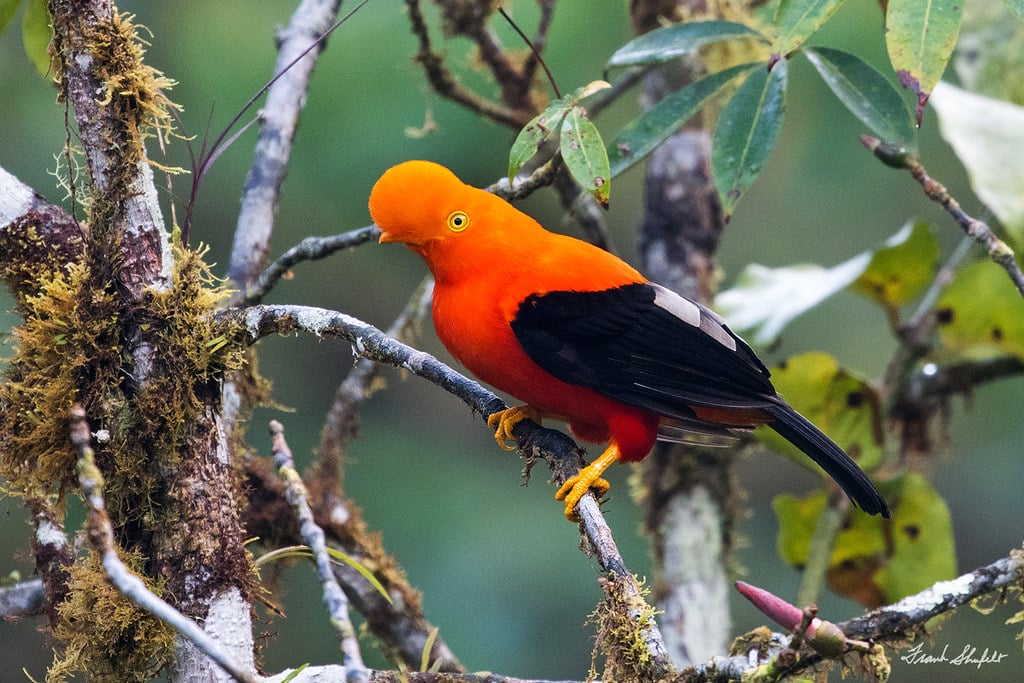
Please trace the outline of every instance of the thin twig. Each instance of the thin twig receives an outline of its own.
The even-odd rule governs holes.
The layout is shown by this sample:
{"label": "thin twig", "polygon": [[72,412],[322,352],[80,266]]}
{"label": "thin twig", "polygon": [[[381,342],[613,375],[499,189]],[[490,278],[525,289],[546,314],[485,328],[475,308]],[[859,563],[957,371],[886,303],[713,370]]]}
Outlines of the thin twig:
{"label": "thin twig", "polygon": [[280,190],[290,158],[293,140],[300,113],[305,103],[310,77],[337,15],[340,0],[302,0],[290,19],[289,24],[280,34],[278,59],[261,115],[260,135],[254,150],[252,164],[245,183],[227,274],[237,284],[245,286],[252,282],[263,265],[269,245]]}
{"label": "thin twig", "polygon": [[826,580],[827,571],[830,566],[838,535],[849,512],[849,499],[845,496],[828,496],[825,508],[819,516],[810,539],[807,559],[804,564],[797,596],[797,603],[801,605],[809,605],[817,603]]}
{"label": "thin twig", "polygon": [[87,509],[86,532],[94,550],[98,553],[109,580],[125,597],[173,628],[182,636],[190,641],[239,683],[256,683],[256,675],[244,669],[208,634],[197,624],[149,590],[142,581],[127,568],[119,557],[111,523],[106,511],[103,493],[104,479],[95,462],[90,430],[84,408],[76,404],[71,411],[70,438],[78,453],[78,471],[79,483]]}
{"label": "thin twig", "polygon": [[[347,669],[365,670],[354,628],[349,617],[349,606],[347,598],[338,583],[334,574],[323,531],[315,521],[308,500],[308,492],[294,464],[293,458],[284,436],[284,426],[279,422],[273,419],[270,424],[274,462],[286,486],[285,496],[299,520],[302,539],[311,550],[323,590],[323,600],[333,626],[337,632],[342,652],[342,663]],[[363,680],[368,680],[368,674]]]}
{"label": "thin twig", "polygon": [[517,176],[511,183],[509,178],[504,177],[484,189],[509,201],[527,197],[537,189],[551,184],[559,170],[562,161],[560,153],[556,152],[551,159],[537,168],[528,176]]}
{"label": "thin twig", "polygon": [[433,50],[428,28],[420,9],[418,0],[406,0],[412,32],[419,39],[419,50],[416,59],[423,67],[429,83],[438,94],[463,106],[472,112],[505,126],[515,129],[521,128],[529,121],[533,114],[528,110],[514,110],[497,103],[461,86],[444,64],[444,58]]}
{"label": "thin twig", "polygon": [[[561,97],[553,77],[541,55],[544,50],[555,7],[555,0],[538,0],[538,5],[541,13],[534,39],[530,41],[524,35],[523,38],[528,44],[531,50],[522,67],[522,79],[528,83],[533,81],[538,66],[542,67],[551,83],[556,97]],[[499,11],[504,12],[499,6]],[[519,29],[513,24],[514,28]]]}
{"label": "thin twig", "polygon": [[329,237],[306,237],[297,245],[289,249],[268,266],[232,305],[251,305],[260,302],[286,273],[299,262],[322,259],[342,250],[351,248],[372,240],[379,236],[380,230],[374,225],[370,225]]}
{"label": "thin twig", "polygon": [[993,232],[986,223],[967,214],[943,184],[929,176],[925,168],[918,158],[909,150],[865,135],[861,137],[862,143],[884,163],[889,166],[908,170],[912,176],[922,187],[927,197],[944,208],[968,236],[985,247],[991,260],[1003,267],[1020,294],[1024,298],[1024,273],[1016,262],[1013,250]]}
{"label": "thin twig", "polygon": [[45,600],[45,594],[42,579],[36,578],[6,586],[0,587],[0,620],[16,619],[36,615],[42,612]]}
{"label": "thin twig", "polygon": [[542,42],[531,41],[500,5],[497,6],[497,10],[527,45],[530,49],[530,53],[524,66],[522,74],[515,74],[516,78],[524,85],[528,93],[537,65],[541,65],[553,90],[555,97],[560,99],[562,95],[552,74],[548,68],[541,55],[543,44],[553,11],[553,1],[541,2],[542,15],[538,29],[538,40]]}

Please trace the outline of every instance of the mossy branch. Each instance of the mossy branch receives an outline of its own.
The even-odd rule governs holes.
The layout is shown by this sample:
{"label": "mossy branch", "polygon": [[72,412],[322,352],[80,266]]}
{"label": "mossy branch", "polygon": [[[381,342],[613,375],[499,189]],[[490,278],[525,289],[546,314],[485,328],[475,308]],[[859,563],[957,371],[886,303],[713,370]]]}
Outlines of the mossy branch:
{"label": "mossy branch", "polygon": [[[365,669],[354,628],[349,617],[349,603],[335,576],[323,529],[316,523],[309,501],[309,494],[295,466],[290,449],[285,439],[283,425],[274,419],[270,424],[274,462],[285,485],[285,497],[293,509],[300,526],[300,534],[305,544],[310,548],[322,587],[324,604],[338,636],[342,653],[342,664],[349,669]],[[353,683],[357,680],[352,676]]]}
{"label": "mossy branch", "polygon": [[214,638],[209,635],[197,624],[161,599],[147,587],[143,581],[130,571],[120,559],[111,522],[107,514],[103,491],[103,476],[96,464],[91,442],[91,434],[84,409],[77,405],[72,408],[70,438],[78,453],[78,478],[87,511],[85,527],[86,534],[95,552],[99,555],[104,570],[111,583],[129,600],[153,615],[197,646],[239,683],[257,683],[255,675],[245,669],[228,654]]}
{"label": "mossy branch", "polygon": [[[313,307],[281,305],[262,305],[221,313],[220,322],[248,344],[267,336],[302,331],[320,336],[334,336],[348,341],[358,356],[403,368],[437,385],[461,399],[484,418],[507,407],[502,400],[476,382],[462,375],[429,354],[392,339],[373,326],[346,314]],[[553,473],[553,481],[559,485],[577,472],[583,461],[581,450],[569,437],[558,431],[543,428],[525,419],[514,428],[513,435],[527,458],[527,472],[538,459],[545,459]],[[627,592],[641,601],[639,587],[626,566],[615,544],[613,536],[592,494],[588,493],[580,502],[578,510],[589,546],[604,571],[612,572]],[[658,627],[653,622],[641,624],[652,660],[668,663]]]}

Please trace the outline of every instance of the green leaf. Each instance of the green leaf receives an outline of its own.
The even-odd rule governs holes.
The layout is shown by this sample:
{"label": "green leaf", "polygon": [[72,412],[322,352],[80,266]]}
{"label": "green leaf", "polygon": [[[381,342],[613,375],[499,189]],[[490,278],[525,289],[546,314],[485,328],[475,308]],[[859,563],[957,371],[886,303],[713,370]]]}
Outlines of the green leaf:
{"label": "green leaf", "polygon": [[22,0],[0,0],[0,35],[7,28],[14,16],[21,1]]}
{"label": "green leaf", "polygon": [[370,569],[343,552],[334,548],[328,547],[327,551],[331,558],[337,562],[341,562],[353,568],[365,578],[390,604],[393,601],[387,591]]}
{"label": "green leaf", "polygon": [[887,240],[882,248],[875,251],[868,266],[852,285],[854,291],[893,310],[914,299],[925,290],[934,277],[940,257],[940,248],[937,240],[929,225],[924,220],[905,224],[901,230]]}
{"label": "green leaf", "polygon": [[560,148],[563,160],[574,179],[603,206],[607,207],[610,193],[610,172],[609,159],[602,139],[597,129],[587,116],[583,107],[574,106],[569,110],[561,128]]}
{"label": "green leaf", "polygon": [[949,143],[969,174],[971,186],[975,193],[1001,222],[1018,246],[1024,245],[1024,136],[1024,107],[970,93],[946,83],[941,83],[936,87],[933,100],[939,119],[941,136]]}
{"label": "green leaf", "polygon": [[714,134],[712,146],[712,169],[724,216],[728,221],[742,195],[753,183],[763,168],[774,146],[782,123],[787,79],[787,60],[781,59],[770,69],[755,69],[738,89],[721,113]]}
{"label": "green leaf", "polygon": [[801,45],[827,21],[842,4],[843,0],[781,0],[777,9],[774,23],[777,28],[777,33],[772,45],[772,53],[785,57]]}
{"label": "green leaf", "polygon": [[574,105],[579,104],[584,100],[604,90],[611,88],[611,84],[603,80],[595,80],[580,87],[573,91],[570,95],[565,98],[567,102]]}
{"label": "green leaf", "polygon": [[920,127],[923,110],[935,85],[939,82],[955,45],[961,21],[963,0],[889,0],[886,16],[886,41],[889,57],[903,87],[911,89],[917,98],[916,120]]}
{"label": "green leaf", "polygon": [[716,93],[740,74],[755,68],[756,64],[745,64],[717,72],[667,95],[648,110],[624,126],[609,143],[607,151],[610,160],[612,177],[617,176],[642,159],[688,120]]}
{"label": "green leaf", "polygon": [[937,582],[954,578],[957,572],[955,545],[950,513],[944,500],[922,476],[916,473],[909,473],[900,479],[890,531],[894,548],[890,561],[877,572],[875,580],[885,598],[885,603],[892,603],[929,587]]}
{"label": "green leaf", "polygon": [[[328,547],[327,551],[331,558],[337,562],[347,564],[358,572],[391,604],[391,598],[384,587],[370,570],[363,565],[337,549]],[[268,552],[256,559],[255,563],[257,567],[283,559],[309,558],[313,556],[311,549],[305,545],[297,545],[278,548]]]}
{"label": "green leaf", "polygon": [[517,136],[510,149],[509,158],[508,177],[511,183],[521,167],[534,156],[545,139],[554,131],[558,130],[568,110],[569,105],[564,100],[554,100],[537,116],[527,123]]}
{"label": "green leaf", "polygon": [[[883,485],[889,498],[894,500],[892,520],[887,521],[852,508],[847,522],[837,537],[827,574],[829,586],[837,594],[854,599],[869,607],[892,603],[956,575],[955,544],[948,506],[924,478],[915,473],[908,473],[896,481]],[[776,497],[772,504],[779,521],[778,551],[782,560],[799,568],[807,561],[811,536],[818,518],[826,508],[825,492],[818,491],[802,499],[787,494]]]}
{"label": "green leaf", "polygon": [[851,284],[861,275],[870,263],[870,253],[864,253],[831,268],[826,268],[813,264],[801,264],[779,268],[771,268],[758,264],[750,264],[742,272],[732,288],[719,294],[715,300],[715,307],[726,318],[733,329],[753,334],[752,340],[759,346],[767,346],[774,342],[789,322]]}
{"label": "green leaf", "polygon": [[[824,353],[810,352],[791,357],[772,371],[772,381],[779,393],[798,411],[829,436],[867,471],[877,466],[883,454],[880,400],[874,389],[863,379],[840,367],[834,357]],[[768,428],[759,428],[756,433],[759,440],[773,450],[825,476],[822,470],[793,445]]]}
{"label": "green leaf", "polygon": [[909,112],[899,91],[880,73],[858,57],[842,51],[826,48],[810,48],[802,51],[815,67],[825,82],[848,109],[882,140],[913,148],[915,134]]}
{"label": "green leaf", "polygon": [[950,355],[976,360],[982,360],[1008,355],[1024,359],[1024,305],[1018,292],[1003,269],[991,261],[985,260],[970,264],[958,271],[953,281],[939,297],[935,308],[939,334],[943,347],[940,357]]}
{"label": "green leaf", "polygon": [[305,663],[288,673],[287,676],[279,683],[289,683],[297,678],[309,665],[309,663]]}
{"label": "green leaf", "polygon": [[[779,534],[777,538],[777,546],[780,557],[788,564],[799,567],[805,564],[809,555],[811,538],[818,518],[824,511],[826,504],[825,491],[817,491],[802,499],[789,494],[781,494],[773,499],[773,507],[779,522]],[[838,536],[830,563],[831,568],[861,557],[882,555],[886,549],[886,544],[876,525],[871,524],[877,517],[863,513],[855,514],[860,510],[851,510],[850,522]]]}
{"label": "green leaf", "polygon": [[51,20],[47,0],[28,0],[23,18],[23,45],[27,55],[41,75],[46,76],[50,69],[49,45],[52,37]]}
{"label": "green leaf", "polygon": [[742,24],[720,20],[712,20],[674,24],[648,32],[628,43],[616,51],[608,61],[608,68],[662,62],[687,53],[707,44],[728,40],[753,37],[764,40],[760,33]]}

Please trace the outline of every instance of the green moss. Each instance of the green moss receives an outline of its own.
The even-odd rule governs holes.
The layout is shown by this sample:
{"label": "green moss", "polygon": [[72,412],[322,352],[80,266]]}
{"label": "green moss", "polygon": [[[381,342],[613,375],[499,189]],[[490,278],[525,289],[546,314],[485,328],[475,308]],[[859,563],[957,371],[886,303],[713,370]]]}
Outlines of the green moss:
{"label": "green moss", "polygon": [[624,683],[628,681],[657,681],[666,673],[651,656],[646,635],[653,625],[656,612],[645,600],[648,590],[634,577],[639,592],[627,589],[627,579],[610,574],[602,583],[604,596],[590,616],[590,622],[596,624],[597,630],[593,655],[591,678],[596,678],[596,660],[599,654],[604,656],[604,669],[600,677],[602,681]]}
{"label": "green moss", "polygon": [[43,496],[53,493],[61,496],[73,482],[75,456],[69,440],[66,417],[74,401],[96,404],[107,402],[120,383],[117,334],[118,316],[111,297],[102,292],[91,292],[84,285],[88,280],[84,266],[72,264],[65,273],[53,273],[51,279],[38,283],[39,293],[24,298],[25,322],[11,332],[16,349],[6,368],[6,381],[0,388],[0,402],[6,427],[0,434],[0,472],[14,493]]}
{"label": "green moss", "polygon": [[[58,620],[53,629],[54,636],[63,644],[63,648],[48,671],[47,683],[63,681],[77,672],[87,673],[91,681],[150,681],[171,657],[176,636],[172,628],[154,617],[123,596],[110,583],[98,557],[91,554],[70,569],[69,591],[67,599],[58,606]],[[123,558],[131,569],[138,572],[143,563],[138,554]],[[150,589],[158,593],[163,589],[159,582],[151,582]]]}

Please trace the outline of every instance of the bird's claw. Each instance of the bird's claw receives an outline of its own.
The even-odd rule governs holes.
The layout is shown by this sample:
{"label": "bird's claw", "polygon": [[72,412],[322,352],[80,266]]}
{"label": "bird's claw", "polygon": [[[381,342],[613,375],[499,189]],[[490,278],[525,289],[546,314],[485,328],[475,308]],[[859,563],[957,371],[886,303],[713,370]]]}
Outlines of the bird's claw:
{"label": "bird's claw", "polygon": [[491,414],[487,419],[488,426],[495,430],[494,438],[500,447],[506,450],[516,450],[517,442],[512,433],[513,428],[524,419],[529,419],[539,424],[541,419],[539,413],[530,406],[524,405],[509,408]]}
{"label": "bird's claw", "polygon": [[576,508],[580,500],[588,491],[593,490],[599,499],[611,488],[609,482],[600,476],[600,472],[594,471],[588,465],[579,474],[568,479],[555,494],[555,499],[565,503],[564,513],[567,520],[578,524],[582,519],[576,512]]}

